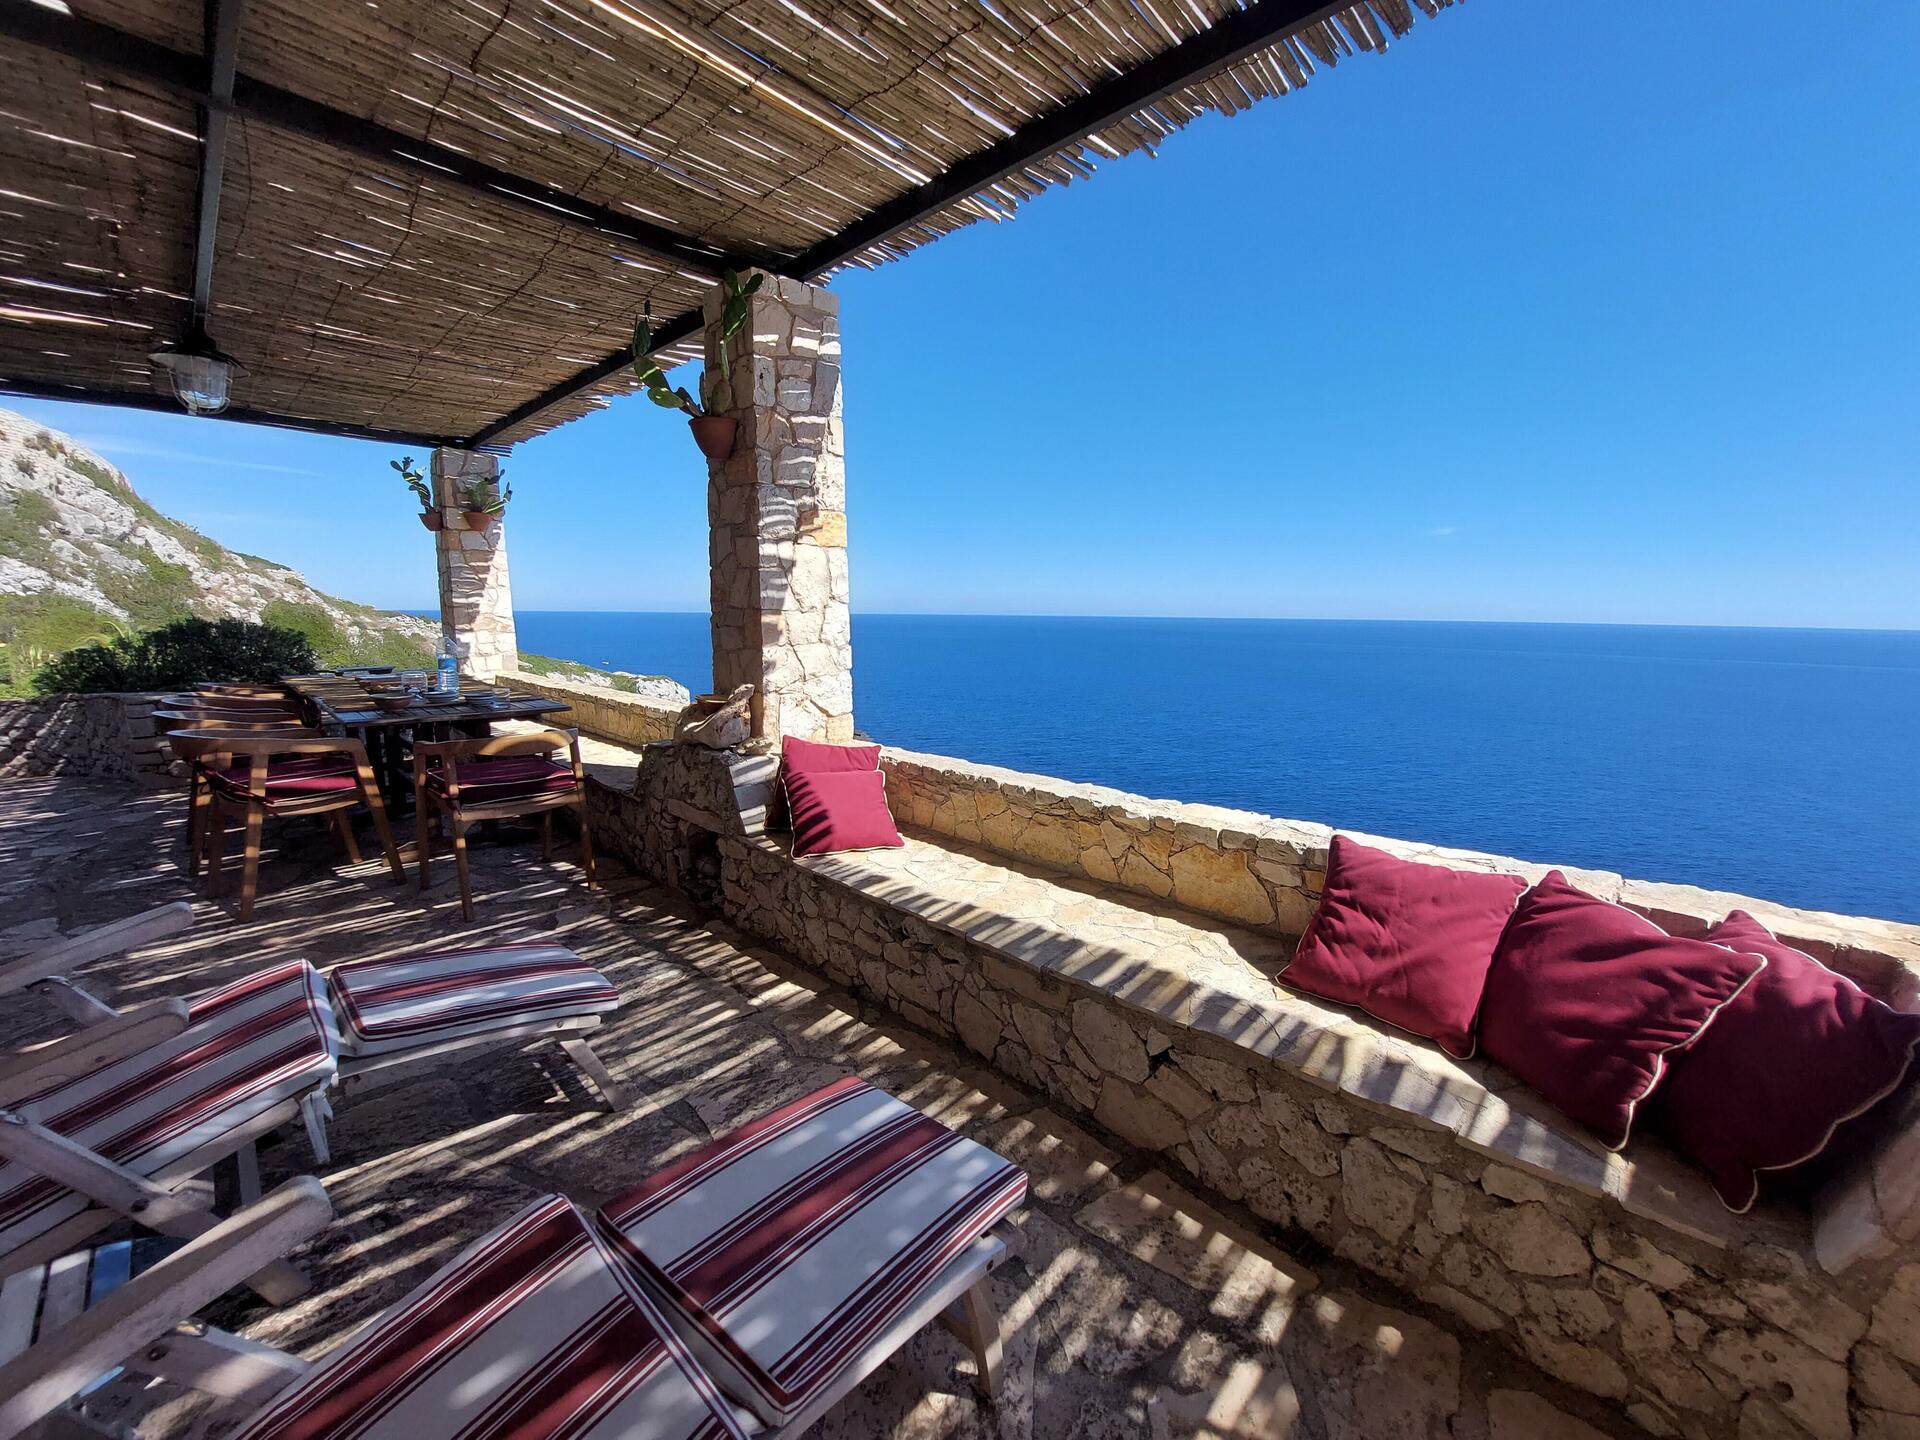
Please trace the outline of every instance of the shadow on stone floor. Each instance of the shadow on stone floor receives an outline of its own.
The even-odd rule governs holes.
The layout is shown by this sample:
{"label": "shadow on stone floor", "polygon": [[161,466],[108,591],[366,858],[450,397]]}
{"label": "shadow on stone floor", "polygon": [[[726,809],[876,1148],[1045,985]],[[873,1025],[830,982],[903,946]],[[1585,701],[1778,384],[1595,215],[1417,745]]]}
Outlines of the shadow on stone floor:
{"label": "shadow on stone floor", "polygon": [[[318,1172],[338,1220],[297,1257],[316,1282],[312,1295],[281,1310],[228,1296],[215,1321],[315,1357],[530,1198],[557,1189],[590,1206],[728,1127],[851,1071],[1020,1162],[1032,1176],[1032,1199],[1009,1223],[1011,1256],[993,1282],[1007,1330],[1007,1392],[993,1408],[973,1398],[970,1356],[937,1326],[917,1338],[815,1429],[822,1440],[1119,1440],[1123,1437],[1344,1440],[1503,1440],[1593,1433],[1534,1393],[1540,1378],[1326,1256],[1281,1251],[1252,1222],[1174,1186],[1143,1158],[1084,1129],[972,1060],[696,915],[608,863],[605,885],[589,897],[571,860],[542,864],[537,843],[481,843],[474,852],[475,924],[461,925],[449,864],[432,892],[393,884],[378,863],[344,866],[330,833],[296,821],[275,827],[255,919],[241,924],[226,902],[200,899],[184,869],[182,797],[58,782],[23,782],[0,794],[0,949],[9,952],[159,903],[195,900],[196,926],[178,939],[90,972],[120,1002],[196,992],[294,954],[321,965],[440,944],[554,938],[605,969],[624,1001],[594,1043],[636,1100],[626,1113],[607,1114],[566,1063],[540,1049],[491,1051],[379,1089],[349,1088],[336,1102],[334,1163],[320,1171],[297,1128],[274,1135],[261,1152],[265,1181]],[[231,1425],[196,1398],[159,1388],[121,1397],[149,1440],[222,1435]],[[0,1014],[0,1044],[12,1045],[56,1027],[30,1003]],[[1555,1391],[1554,1402],[1624,1436],[1624,1423]]]}

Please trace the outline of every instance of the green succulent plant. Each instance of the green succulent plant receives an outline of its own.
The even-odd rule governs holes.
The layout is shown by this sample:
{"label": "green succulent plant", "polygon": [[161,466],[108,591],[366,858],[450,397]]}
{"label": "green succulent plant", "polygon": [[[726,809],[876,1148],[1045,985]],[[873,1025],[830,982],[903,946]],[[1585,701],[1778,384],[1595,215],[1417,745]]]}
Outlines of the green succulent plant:
{"label": "green succulent plant", "polygon": [[[681,410],[694,419],[711,412],[685,388],[671,386],[663,369],[650,353],[654,345],[650,311],[636,323],[633,340],[633,369],[651,401],[664,408]],[[728,343],[746,325],[750,312],[750,298],[760,289],[767,276],[756,272],[743,281],[736,271],[726,269],[721,278],[725,297],[722,310],[718,351],[720,383],[716,392],[723,396],[732,394]]]}
{"label": "green succulent plant", "polygon": [[474,479],[461,484],[462,508],[468,511],[483,512],[491,516],[501,515],[512,498],[511,486],[505,484],[505,468],[501,467],[493,479]]}
{"label": "green succulent plant", "polygon": [[411,456],[404,456],[399,461],[390,461],[391,468],[398,472],[420,503],[423,511],[432,511],[435,507],[434,498],[424,473],[417,469]]}

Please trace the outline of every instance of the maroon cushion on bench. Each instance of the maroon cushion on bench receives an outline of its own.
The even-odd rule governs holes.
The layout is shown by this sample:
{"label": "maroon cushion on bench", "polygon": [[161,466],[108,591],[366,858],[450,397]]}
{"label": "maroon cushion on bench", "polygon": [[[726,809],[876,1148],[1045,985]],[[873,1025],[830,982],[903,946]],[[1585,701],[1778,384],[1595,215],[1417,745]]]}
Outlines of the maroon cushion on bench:
{"label": "maroon cushion on bench", "polygon": [[[459,803],[466,805],[485,805],[573,790],[574,780],[572,768],[543,756],[502,756],[456,761],[454,775],[459,787]],[[428,773],[428,784],[443,794],[449,789],[445,769],[434,769]]]}
{"label": "maroon cushion on bench", "polygon": [[1763,956],[1669,935],[1649,919],[1581,891],[1555,869],[1522,897],[1504,933],[1489,971],[1478,1022],[1482,1049],[1568,1115],[1592,1127],[1611,1149],[1620,1149],[1629,1137],[1636,1110],[1662,1080],[1670,1053],[1694,1042],[1768,963]]}
{"label": "maroon cushion on bench", "polygon": [[1920,1014],[1897,1012],[1805,953],[1781,942],[1760,921],[1737,909],[1707,932],[1706,941],[1768,958],[1768,969],[1726,1006],[1700,1041],[1675,1055],[1654,1111],[1655,1122],[1681,1151],[1705,1166],[1722,1201],[1738,1213],[1749,1209],[1757,1197],[1763,1172],[1789,1170],[1819,1158],[1843,1123],[1865,1112],[1902,1085],[1920,1042]]}
{"label": "maroon cushion on bench", "polygon": [[792,854],[803,856],[855,850],[903,846],[904,842],[887,807],[884,775],[877,771],[800,773],[788,778],[786,788],[793,832]]}
{"label": "maroon cushion on bench", "polygon": [[1470,1058],[1475,1048],[1473,1024],[1496,945],[1527,883],[1517,876],[1465,871],[1408,861],[1335,834],[1321,899],[1292,960],[1278,978],[1288,987],[1359,1009],[1378,1020],[1434,1041],[1456,1058]]}
{"label": "maroon cushion on bench", "polygon": [[804,773],[832,773],[879,770],[880,746],[871,744],[849,745],[815,742],[783,735],[781,749],[781,765],[766,823],[771,828],[784,828],[790,822],[785,787],[790,776]]}

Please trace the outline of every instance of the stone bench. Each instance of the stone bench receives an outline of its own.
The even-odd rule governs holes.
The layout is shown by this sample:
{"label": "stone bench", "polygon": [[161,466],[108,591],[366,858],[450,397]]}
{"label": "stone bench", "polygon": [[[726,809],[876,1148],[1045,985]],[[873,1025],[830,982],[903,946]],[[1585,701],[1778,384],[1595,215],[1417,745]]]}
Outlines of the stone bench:
{"label": "stone bench", "polygon": [[953,1036],[1004,1073],[1044,1092],[1279,1227],[1304,1234],[1569,1383],[1611,1400],[1655,1435],[1891,1436],[1920,1412],[1920,1270],[1910,1225],[1917,1164],[1891,1148],[1881,1156],[1894,1204],[1881,1204],[1868,1170],[1820,1216],[1777,1203],[1737,1217],[1720,1206],[1700,1172],[1645,1136],[1616,1156],[1489,1062],[1462,1062],[1347,1010],[1292,994],[1273,983],[1294,942],[1274,924],[1247,924],[1171,904],[1124,883],[1074,874],[911,829],[906,849],[797,860],[760,829],[776,766],[766,755],[705,755],[649,746],[632,794],[601,794],[594,818],[645,871],[688,890],[748,932],[929,1031]]}

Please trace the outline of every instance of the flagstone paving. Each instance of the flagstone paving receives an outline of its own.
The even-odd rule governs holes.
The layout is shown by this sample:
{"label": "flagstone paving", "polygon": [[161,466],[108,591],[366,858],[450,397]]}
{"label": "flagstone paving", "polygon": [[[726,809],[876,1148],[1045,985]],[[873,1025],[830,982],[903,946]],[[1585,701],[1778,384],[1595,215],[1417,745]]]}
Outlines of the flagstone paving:
{"label": "flagstone paving", "polygon": [[[297,1257],[316,1282],[310,1297],[277,1311],[238,1297],[220,1303],[217,1321],[315,1357],[531,1197],[557,1189],[591,1205],[720,1132],[839,1075],[853,1071],[1020,1162],[1032,1175],[1032,1198],[1008,1225],[1012,1255],[993,1280],[1007,1330],[1006,1393],[990,1408],[973,1397],[970,1357],[939,1328],[922,1334],[815,1429],[822,1440],[1193,1440],[1495,1440],[1637,1434],[1623,1421],[1327,1255],[1276,1245],[1257,1220],[1174,1184],[1145,1157],[1060,1117],[1039,1097],[693,912],[607,863],[607,884],[590,898],[571,863],[541,864],[537,844],[481,842],[475,849],[476,924],[462,927],[449,864],[431,892],[393,885],[377,863],[339,867],[331,835],[291,821],[271,828],[256,919],[240,924],[225,901],[198,900],[196,927],[176,941],[96,968],[121,1003],[199,990],[294,954],[323,965],[446,942],[554,938],[599,964],[621,989],[624,1006],[595,1044],[637,1101],[619,1116],[603,1112],[569,1066],[536,1050],[471,1057],[385,1088],[347,1092],[336,1101],[334,1163],[319,1171],[297,1130],[273,1137],[261,1154],[266,1182],[318,1172],[338,1213],[335,1224]],[[66,782],[18,782],[0,792],[0,945],[4,953],[153,905],[197,896],[182,866],[183,799]],[[121,1398],[150,1440],[224,1433],[197,1398],[159,1389]],[[0,1045],[52,1033],[36,1002],[11,1002],[0,1013]]]}

